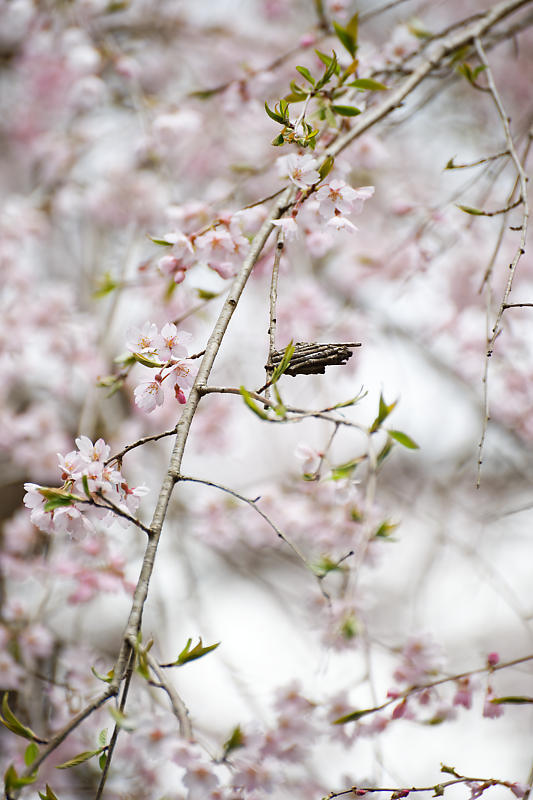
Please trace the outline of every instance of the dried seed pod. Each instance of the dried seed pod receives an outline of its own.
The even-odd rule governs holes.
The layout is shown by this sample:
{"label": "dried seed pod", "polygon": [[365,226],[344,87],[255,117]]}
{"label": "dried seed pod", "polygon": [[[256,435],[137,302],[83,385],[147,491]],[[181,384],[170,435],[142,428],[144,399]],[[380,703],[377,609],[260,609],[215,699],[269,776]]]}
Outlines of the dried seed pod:
{"label": "dried seed pod", "polygon": [[[302,374],[323,374],[327,365],[344,365],[352,355],[352,348],[359,347],[362,343],[349,343],[327,344],[297,342],[294,346],[294,352],[291,358],[289,365],[284,374],[294,376]],[[272,370],[280,363],[286,351],[272,351],[269,364],[265,365],[267,370]]]}

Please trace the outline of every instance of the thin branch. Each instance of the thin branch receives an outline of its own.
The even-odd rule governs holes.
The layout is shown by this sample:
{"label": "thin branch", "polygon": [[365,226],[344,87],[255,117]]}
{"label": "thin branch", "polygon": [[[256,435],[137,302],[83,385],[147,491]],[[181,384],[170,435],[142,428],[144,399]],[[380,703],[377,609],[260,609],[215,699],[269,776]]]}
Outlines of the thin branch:
{"label": "thin branch", "polygon": [[456,169],[465,169],[473,167],[502,158],[506,156],[510,155],[509,149],[502,152],[481,158],[475,161],[466,163],[456,163],[452,161],[451,165],[445,168],[451,170]]}
{"label": "thin branch", "polygon": [[266,396],[270,399],[269,383],[274,369],[272,362],[272,358],[276,348],[277,312],[278,284],[280,261],[284,246],[284,235],[283,228],[279,227],[272,271],[269,298],[269,326],[268,330],[269,340],[269,350],[266,369]]}
{"label": "thin branch", "polygon": [[483,790],[483,791],[491,786],[499,785],[508,788],[512,791],[513,783],[499,779],[487,778],[479,778],[460,776],[460,777],[437,783],[433,785],[420,787],[396,787],[392,788],[382,787],[367,787],[353,786],[347,789],[336,792],[331,792],[326,796],[325,800],[329,800],[347,795],[351,795],[352,797],[361,796],[368,793],[375,793],[386,792],[397,798],[407,797],[410,793],[434,792],[434,796],[441,796],[446,788],[455,785],[463,783],[470,784],[475,784]]}
{"label": "thin branch", "polygon": [[149,435],[140,439],[125,447],[120,451],[105,461],[105,465],[114,462],[121,462],[123,458],[128,452],[149,442],[158,440],[176,434],[176,429],[175,427],[171,430],[160,433]]}
{"label": "thin branch", "polygon": [[[170,700],[173,712],[178,722],[181,736],[189,740],[193,738],[193,732],[188,710],[184,702],[174,686],[167,678],[162,668],[155,658],[147,651],[145,655],[149,666],[156,676],[161,686],[166,692]],[[134,644],[136,640],[134,639],[129,643]]]}
{"label": "thin branch", "polygon": [[489,91],[496,107],[504,132],[506,143],[517,174],[517,181],[520,188],[520,199],[523,203],[520,241],[514,256],[510,264],[507,282],[491,333],[488,336],[483,382],[485,412],[483,418],[482,432],[479,444],[477,486],[480,487],[482,457],[490,415],[490,411],[488,395],[488,385],[489,359],[492,355],[496,340],[501,331],[501,321],[510,295],[517,266],[525,251],[529,212],[527,185],[527,177],[523,166],[515,147],[510,129],[509,120],[493,78],[493,74],[478,35],[474,40],[475,47],[480,61],[484,67]]}
{"label": "thin branch", "polygon": [[206,350],[176,429],[176,438],[167,472],[162,484],[150,527],[151,535],[148,540],[140,573],[134,593],[132,605],[123,638],[123,642],[115,667],[113,686],[117,687],[123,677],[131,648],[130,639],[135,636],[140,628],[142,617],[163,525],[173,488],[179,475],[184,451],[192,421],[202,395],[201,388],[206,384],[219,349],[229,323],[253,268],[260,255],[273,228],[273,221],[281,216],[290,204],[294,195],[293,187],[289,187],[278,199],[267,218],[252,241],[249,252],[233,281],[206,346]]}
{"label": "thin branch", "polygon": [[179,475],[179,481],[193,482],[212,487],[220,490],[238,499],[253,508],[264,520],[280,539],[292,549],[295,554],[313,574],[317,574],[301,551],[287,537],[271,519],[258,507],[257,502],[259,498],[252,500],[230,488],[215,482],[187,476]]}
{"label": "thin branch", "polygon": [[[118,739],[121,728],[116,722],[107,751],[105,763],[95,797],[95,800],[100,800],[105,786],[111,763]],[[135,651],[132,649],[130,653],[130,659],[124,681],[119,708],[120,713],[124,713],[127,698],[132,678],[135,661]]]}
{"label": "thin branch", "polygon": [[491,674],[496,671],[503,669],[533,660],[533,653],[526,656],[509,661],[499,663],[493,666],[488,665],[451,676],[444,677],[433,681],[429,683],[413,686],[388,699],[382,703],[368,709],[364,709],[365,714],[375,713],[384,709],[393,704],[399,703],[413,695],[423,692],[449,682],[458,681],[479,674],[487,673]]}

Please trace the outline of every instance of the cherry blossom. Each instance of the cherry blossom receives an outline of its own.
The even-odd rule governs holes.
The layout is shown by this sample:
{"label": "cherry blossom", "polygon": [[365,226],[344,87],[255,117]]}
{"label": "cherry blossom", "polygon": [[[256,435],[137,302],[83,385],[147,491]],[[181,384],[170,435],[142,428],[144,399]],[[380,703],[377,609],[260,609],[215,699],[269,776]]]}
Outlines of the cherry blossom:
{"label": "cherry blossom", "polygon": [[291,154],[277,159],[278,174],[282,177],[287,177],[299,188],[306,189],[318,182],[320,180],[320,176],[317,170],[318,162],[314,157],[308,154],[301,156],[295,154]]}

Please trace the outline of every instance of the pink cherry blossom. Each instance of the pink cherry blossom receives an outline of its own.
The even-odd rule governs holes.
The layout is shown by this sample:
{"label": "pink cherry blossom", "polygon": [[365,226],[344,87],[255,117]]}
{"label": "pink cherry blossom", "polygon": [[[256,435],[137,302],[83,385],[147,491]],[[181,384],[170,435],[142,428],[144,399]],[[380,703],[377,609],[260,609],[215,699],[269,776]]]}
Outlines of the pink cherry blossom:
{"label": "pink cherry blossom", "polygon": [[153,354],[155,351],[155,340],[158,335],[158,330],[155,324],[148,321],[143,324],[142,328],[134,327],[128,329],[126,336],[126,347],[133,353]]}
{"label": "pink cherry blossom", "polygon": [[178,331],[177,327],[172,323],[166,323],[161,330],[160,334],[154,338],[154,344],[156,348],[156,354],[162,362],[166,362],[173,358],[185,358],[188,354],[187,345],[192,338],[192,334],[182,330]]}
{"label": "pink cherry blossom", "polygon": [[164,392],[160,381],[153,381],[140,383],[134,390],[134,396],[136,405],[142,410],[148,413],[152,412],[157,407],[162,405],[164,401]]}
{"label": "pink cherry blossom", "polygon": [[277,159],[278,174],[282,177],[287,177],[299,188],[306,189],[318,182],[320,180],[320,176],[317,170],[318,162],[314,157],[309,154],[301,156],[295,154],[291,154]]}

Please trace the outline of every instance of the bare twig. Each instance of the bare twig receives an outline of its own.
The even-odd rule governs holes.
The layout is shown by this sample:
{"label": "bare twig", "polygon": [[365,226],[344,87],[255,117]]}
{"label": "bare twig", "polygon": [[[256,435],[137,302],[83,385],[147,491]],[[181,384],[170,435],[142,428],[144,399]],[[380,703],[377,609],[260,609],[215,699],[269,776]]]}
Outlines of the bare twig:
{"label": "bare twig", "polygon": [[[187,707],[171,681],[169,681],[160,665],[148,650],[145,654],[149,666],[156,676],[161,686],[166,692],[170,700],[173,712],[178,721],[181,736],[186,739],[192,739],[193,735],[192,727]],[[134,645],[136,640],[129,643]]]}
{"label": "bare twig", "polygon": [[258,513],[281,540],[290,547],[295,554],[311,572],[316,573],[304,555],[294,543],[290,541],[287,537],[271,519],[267,514],[261,510],[257,504],[258,498],[252,500],[230,488],[215,482],[187,476],[179,476],[179,480],[182,481],[198,483],[218,489],[236,498],[250,506]]}
{"label": "bare twig", "polygon": [[493,352],[496,340],[501,331],[501,321],[510,295],[517,266],[525,251],[529,212],[527,185],[527,177],[523,166],[514,144],[510,129],[509,120],[493,78],[492,72],[479,37],[477,35],[474,39],[475,46],[480,62],[485,68],[485,73],[489,90],[500,118],[511,159],[515,166],[520,193],[519,200],[523,203],[520,241],[514,256],[509,266],[508,279],[492,330],[488,336],[487,348],[483,380],[484,401],[485,411],[483,419],[482,432],[479,445],[477,486],[479,489],[481,474],[482,457],[490,413],[488,394],[488,364]]}

